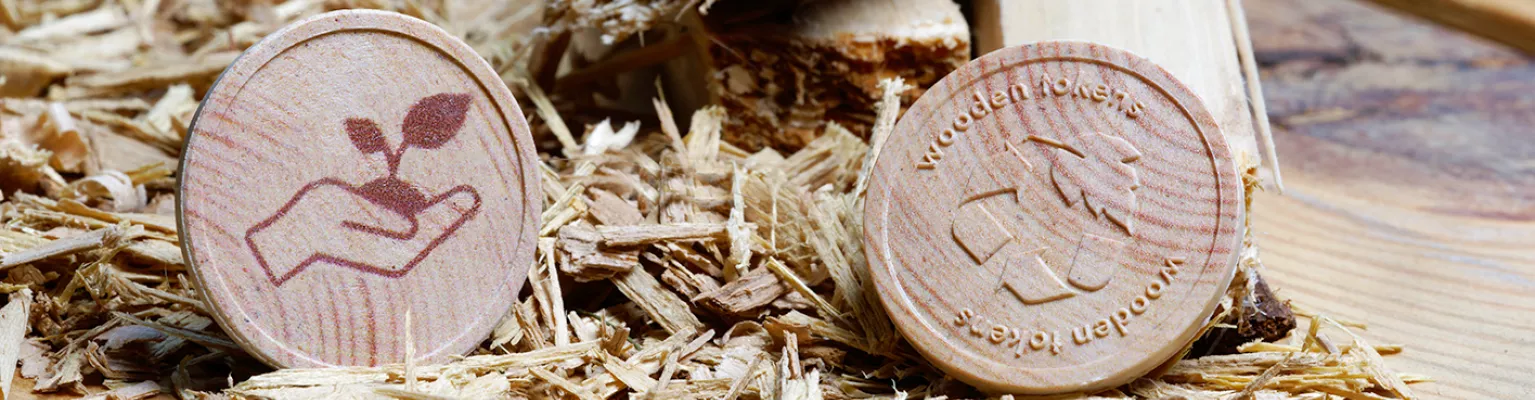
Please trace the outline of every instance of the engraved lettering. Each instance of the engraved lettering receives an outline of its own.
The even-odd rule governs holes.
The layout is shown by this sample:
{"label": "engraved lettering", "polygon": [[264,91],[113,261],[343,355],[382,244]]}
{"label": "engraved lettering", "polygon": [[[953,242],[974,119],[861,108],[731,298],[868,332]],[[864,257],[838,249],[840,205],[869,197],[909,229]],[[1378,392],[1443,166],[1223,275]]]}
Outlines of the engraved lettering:
{"label": "engraved lettering", "polygon": [[1000,321],[994,321],[988,322],[986,317],[976,314],[968,307],[957,312],[952,322],[961,332],[980,339],[987,343],[1004,348],[1012,348],[1015,357],[1020,357],[1032,348],[1036,350],[1051,349],[1052,353],[1058,354],[1060,350],[1058,341],[1052,344],[1050,339],[1055,336],[1048,332],[1040,332],[1030,335],[1027,330],[1008,326]]}
{"label": "engraved lettering", "polygon": [[978,120],[987,116],[992,110],[992,109],[986,98],[978,91],[973,93],[973,99],[975,100],[970,109],[970,113],[973,118]]}
{"label": "engraved lettering", "polygon": [[1023,83],[1017,83],[1009,86],[1009,95],[1013,102],[1019,102],[1023,100],[1028,100],[1033,98],[1029,87]]}
{"label": "engraved lettering", "polygon": [[970,319],[974,317],[974,313],[970,309],[966,308],[961,311],[958,316],[953,322],[958,326],[964,326],[968,324]]}
{"label": "engraved lettering", "polygon": [[[943,156],[941,149],[952,145],[966,132],[984,118],[990,116],[1007,104],[1032,99],[1032,90],[1027,83],[1015,83],[1008,86],[1006,90],[993,90],[989,97],[982,91],[973,91],[968,107],[963,105],[950,123],[951,126],[939,132],[928,150],[917,163],[917,168],[921,170],[934,170]],[[1047,96],[1053,95],[1058,96],[1070,94],[1071,97],[1085,98],[1111,105],[1115,110],[1129,115],[1133,118],[1143,112],[1144,106],[1137,102],[1132,101],[1128,92],[1112,89],[1101,83],[1090,83],[1080,78],[1076,80],[1064,77],[1052,80],[1048,74],[1041,74],[1040,81],[1041,92]],[[1058,145],[1074,152],[1079,158],[1084,156],[1081,152],[1063,145],[1054,139],[1040,138],[1042,143]],[[1108,217],[1117,221],[1118,214]],[[1114,101],[1107,101],[1111,92]]]}
{"label": "engraved lettering", "polygon": [[1050,337],[1048,333],[1041,331],[1042,332],[1037,332],[1029,339],[1029,347],[1035,350],[1044,350],[1050,341]]}
{"label": "engraved lettering", "polygon": [[1168,263],[1166,268],[1161,269],[1158,274],[1162,278],[1165,283],[1171,284],[1173,276],[1178,274],[1179,270],[1178,271],[1176,264]]}
{"label": "engraved lettering", "polygon": [[952,129],[946,129],[941,132],[938,138],[938,144],[941,146],[948,146],[953,144],[954,139],[956,132]]}
{"label": "engraved lettering", "polygon": [[1024,331],[1021,329],[1011,329],[1008,337],[1006,345],[1010,347],[1017,346],[1021,348],[1024,342],[1025,338]]}
{"label": "engraved lettering", "polygon": [[991,107],[995,109],[1001,108],[1011,101],[1007,93],[1001,90],[993,91],[990,101]]}
{"label": "engraved lettering", "polygon": [[1130,101],[1129,97],[1130,97],[1129,93],[1122,91],[1116,90],[1113,95],[1113,101],[1105,104],[1110,104],[1117,110],[1123,111],[1123,105]]}
{"label": "engraved lettering", "polygon": [[1146,309],[1149,304],[1149,300],[1144,296],[1138,296],[1133,299],[1131,304],[1130,311],[1136,315],[1142,314]]}
{"label": "engraved lettering", "polygon": [[920,169],[933,169],[933,168],[938,160],[942,159],[943,155],[939,145],[935,143],[936,144],[931,145],[928,152],[923,156],[924,162],[919,162],[917,166]]}
{"label": "engraved lettering", "polygon": [[1072,90],[1072,80],[1066,77],[1062,77],[1055,81],[1050,89],[1053,94],[1057,96],[1065,95]]}
{"label": "engraved lettering", "polygon": [[1127,336],[1128,332],[1126,327],[1128,324],[1128,320],[1132,314],[1131,311],[1125,308],[1120,308],[1112,315],[1110,319],[1116,331],[1122,336]]}
{"label": "engraved lettering", "polygon": [[1079,326],[1072,328],[1071,333],[1072,339],[1074,344],[1082,345],[1090,342],[1093,338],[1088,327],[1084,326]]}
{"label": "engraved lettering", "polygon": [[988,338],[992,343],[1001,344],[1007,337],[1008,331],[1007,327],[999,324],[992,326],[992,330]]}
{"label": "engraved lettering", "polygon": [[[1178,276],[1177,269],[1182,263],[1182,258],[1167,258],[1159,272],[1146,286],[1146,294],[1132,299],[1127,307],[1119,307],[1105,317],[1080,325],[1069,327],[1071,343],[1081,346],[1100,338],[1106,338],[1117,332],[1120,337],[1130,336],[1128,327],[1132,318],[1147,311],[1152,301],[1158,299],[1170,280]],[[1037,331],[1030,334],[1025,330],[1008,326],[1001,321],[986,322],[986,318],[976,314],[968,308],[960,310],[953,322],[957,327],[986,343],[1006,348],[1012,348],[1014,356],[1020,358],[1027,352],[1049,349],[1052,356],[1061,353],[1061,338],[1059,332]]]}

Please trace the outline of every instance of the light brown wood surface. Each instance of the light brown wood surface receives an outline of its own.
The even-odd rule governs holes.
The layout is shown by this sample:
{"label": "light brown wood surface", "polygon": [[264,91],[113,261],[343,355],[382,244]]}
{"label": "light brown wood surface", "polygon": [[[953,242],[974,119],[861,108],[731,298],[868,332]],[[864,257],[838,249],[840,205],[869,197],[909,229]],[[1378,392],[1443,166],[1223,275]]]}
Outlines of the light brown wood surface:
{"label": "light brown wood surface", "polygon": [[1370,0],[1380,4],[1395,8],[1424,18],[1483,36],[1535,55],[1535,2],[1524,0]]}
{"label": "light brown wood surface", "polygon": [[415,362],[444,362],[479,345],[515,299],[531,261],[540,199],[529,132],[513,97],[490,66],[463,43],[431,24],[398,14],[372,11],[344,11],[315,16],[273,33],[246,51],[224,74],[202,102],[184,153],[178,210],[184,249],[199,289],[227,333],[255,357],[275,366],[373,365],[404,362],[414,349]]}
{"label": "light brown wood surface", "polygon": [[1251,221],[1273,287],[1308,310],[1369,324],[1363,335],[1374,343],[1400,343],[1405,351],[1385,359],[1394,370],[1431,376],[1436,382],[1411,385],[1415,394],[1432,399],[1535,399],[1535,181],[1535,62],[1512,49],[1363,2],[1340,0],[1250,0],[1246,2],[1256,54],[1264,67],[1264,82],[1279,151],[1285,161],[1286,194],[1257,193]]}
{"label": "light brown wood surface", "polygon": [[[1228,0],[1174,0],[1152,1],[1124,0],[976,0],[974,4],[974,31],[978,52],[982,54],[999,48],[1046,40],[1078,40],[1095,42],[1125,49],[1151,60],[1169,71],[1202,98],[1224,131],[1228,141],[1241,162],[1260,166],[1259,176],[1269,188],[1283,187],[1277,169],[1278,160],[1272,149],[1272,142],[1259,113],[1257,125],[1252,104],[1237,44],[1247,39],[1234,35],[1233,12],[1240,16],[1240,10],[1228,8]],[[1245,31],[1243,27],[1236,25],[1236,32]]]}
{"label": "light brown wood surface", "polygon": [[921,354],[951,375],[989,391],[1029,394],[1056,394],[1110,388],[1141,376],[1181,351],[1201,328],[1230,282],[1242,241],[1243,186],[1224,136],[1197,96],[1152,62],[1117,49],[1083,42],[1044,42],[990,52],[939,81],[900,118],[874,165],[865,205],[865,239],[872,273],[883,304],[902,333]]}

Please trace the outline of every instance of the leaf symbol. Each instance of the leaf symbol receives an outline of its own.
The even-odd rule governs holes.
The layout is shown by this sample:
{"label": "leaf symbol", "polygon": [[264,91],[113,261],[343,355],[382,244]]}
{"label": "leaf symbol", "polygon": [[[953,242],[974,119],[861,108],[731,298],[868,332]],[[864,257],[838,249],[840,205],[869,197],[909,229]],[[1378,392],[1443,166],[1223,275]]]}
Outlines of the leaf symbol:
{"label": "leaf symbol", "polygon": [[455,136],[464,123],[471,95],[462,93],[444,93],[423,98],[411,107],[403,122],[403,129],[405,145],[427,149],[438,148]]}
{"label": "leaf symbol", "polygon": [[365,154],[377,152],[386,152],[389,148],[381,130],[375,122],[369,119],[363,118],[350,118],[345,121],[345,127],[352,142],[356,148]]}
{"label": "leaf symbol", "polygon": [[1052,180],[1069,208],[1081,202],[1094,217],[1104,217],[1127,233],[1133,235],[1134,213],[1138,208],[1135,190],[1139,189],[1140,181],[1133,164],[1141,157],[1141,153],[1130,143],[1121,138],[1101,133],[1086,133],[1063,141],[1087,157],[1077,157],[1076,153],[1061,149],[1061,163],[1052,170]]}

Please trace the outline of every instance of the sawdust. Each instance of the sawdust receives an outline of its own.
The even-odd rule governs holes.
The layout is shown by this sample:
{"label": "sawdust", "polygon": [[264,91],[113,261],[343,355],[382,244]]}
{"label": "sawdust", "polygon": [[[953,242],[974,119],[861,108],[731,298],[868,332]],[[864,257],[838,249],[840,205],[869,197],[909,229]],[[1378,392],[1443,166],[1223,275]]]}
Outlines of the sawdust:
{"label": "sawdust", "polygon": [[[660,122],[652,128],[623,115],[573,132],[559,106],[525,71],[562,31],[595,28],[605,41],[617,41],[669,20],[699,2],[559,1],[529,8],[494,2],[335,1],[295,0],[276,4],[217,1],[59,1],[3,0],[0,57],[0,186],[6,195],[0,206],[0,291],[11,297],[0,313],[0,384],[11,391],[71,393],[102,398],[143,398],[161,393],[196,398],[394,397],[399,398],[816,398],[985,396],[935,370],[901,339],[874,296],[862,249],[861,196],[875,152],[893,125],[908,87],[898,79],[882,83],[870,143],[831,121],[796,153],[746,152],[723,141],[726,115],[719,107],[697,110],[686,127],[676,125],[664,100],[653,102]],[[174,220],[176,160],[200,95],[239,50],[294,19],[341,7],[387,8],[431,21],[464,38],[518,89],[541,138],[556,138],[542,166],[544,202],[536,266],[530,269],[527,296],[518,301],[477,351],[447,365],[390,364],[376,367],[270,370],[244,354],[217,326],[187,278]],[[1298,310],[1308,323],[1276,341],[1241,344],[1236,353],[1181,360],[1167,366],[1165,374],[1084,398],[1412,398],[1407,385],[1426,378],[1392,372],[1380,355],[1402,352],[1401,346],[1369,344],[1350,330],[1363,328]],[[1212,329],[1249,308],[1260,263],[1251,248]],[[543,21],[540,33],[511,29],[513,19]],[[12,370],[33,386],[11,388]],[[1340,346],[1327,338],[1342,334],[1352,340]]]}

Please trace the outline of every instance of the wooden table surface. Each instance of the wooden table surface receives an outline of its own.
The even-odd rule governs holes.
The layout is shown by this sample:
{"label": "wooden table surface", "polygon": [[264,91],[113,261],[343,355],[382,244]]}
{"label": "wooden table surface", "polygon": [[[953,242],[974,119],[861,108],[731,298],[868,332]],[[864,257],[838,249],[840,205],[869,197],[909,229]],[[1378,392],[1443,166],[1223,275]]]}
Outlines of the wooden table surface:
{"label": "wooden table surface", "polygon": [[1535,62],[1511,49],[1371,5],[1348,0],[1246,0],[1246,7],[1286,185],[1285,194],[1258,194],[1252,216],[1267,275],[1284,296],[1313,310],[1370,324],[1366,338],[1407,346],[1404,353],[1386,358],[1397,371],[1430,375],[1438,382],[1412,385],[1422,398],[1535,399]]}

